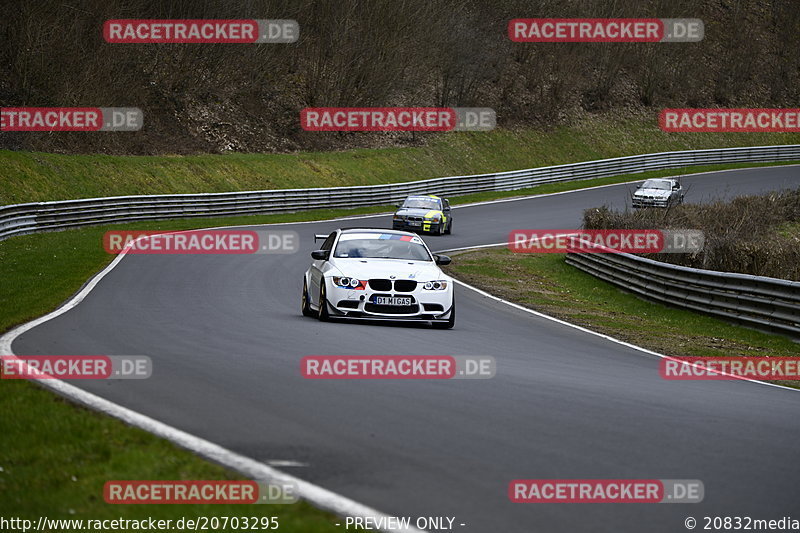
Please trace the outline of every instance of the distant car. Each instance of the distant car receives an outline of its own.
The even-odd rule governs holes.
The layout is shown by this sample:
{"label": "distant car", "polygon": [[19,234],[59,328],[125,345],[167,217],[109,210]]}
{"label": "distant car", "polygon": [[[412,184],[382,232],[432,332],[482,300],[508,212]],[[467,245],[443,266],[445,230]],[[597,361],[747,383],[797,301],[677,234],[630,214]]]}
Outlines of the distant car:
{"label": "distant car", "polygon": [[393,219],[393,229],[438,234],[451,234],[453,222],[449,200],[432,195],[413,195],[407,197],[403,203],[398,205],[399,209],[395,213]]}
{"label": "distant car", "polygon": [[313,262],[303,276],[302,315],[314,316],[323,321],[334,318],[405,321],[429,321],[434,327],[442,329],[453,328],[455,321],[454,282],[437,266],[451,263],[448,256],[432,254],[420,237],[412,233],[390,230],[366,228],[336,229],[329,235],[316,235],[315,240],[324,239],[321,249],[312,252]]}
{"label": "distant car", "polygon": [[638,186],[632,197],[632,205],[634,208],[655,207],[670,207],[676,205],[682,204],[684,200],[685,192],[677,179],[662,178],[664,179],[649,179]]}

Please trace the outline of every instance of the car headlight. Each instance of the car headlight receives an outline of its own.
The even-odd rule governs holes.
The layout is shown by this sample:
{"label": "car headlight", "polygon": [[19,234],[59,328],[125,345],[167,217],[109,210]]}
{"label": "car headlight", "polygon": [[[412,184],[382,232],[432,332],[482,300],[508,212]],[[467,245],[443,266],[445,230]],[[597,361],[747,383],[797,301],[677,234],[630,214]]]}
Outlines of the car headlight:
{"label": "car headlight", "polygon": [[426,219],[428,218],[433,222],[440,222],[441,218],[441,215],[437,214],[436,214],[429,217],[426,217]]}
{"label": "car headlight", "polygon": [[393,220],[397,221],[401,221],[405,220],[405,217],[400,215],[394,215]]}
{"label": "car headlight", "polygon": [[436,280],[434,281],[428,281],[423,284],[423,290],[444,290],[448,287],[448,282],[444,280]]}
{"label": "car headlight", "polygon": [[332,279],[335,285],[342,288],[347,288],[357,290],[364,290],[366,282],[358,279],[344,276],[345,277],[334,276]]}

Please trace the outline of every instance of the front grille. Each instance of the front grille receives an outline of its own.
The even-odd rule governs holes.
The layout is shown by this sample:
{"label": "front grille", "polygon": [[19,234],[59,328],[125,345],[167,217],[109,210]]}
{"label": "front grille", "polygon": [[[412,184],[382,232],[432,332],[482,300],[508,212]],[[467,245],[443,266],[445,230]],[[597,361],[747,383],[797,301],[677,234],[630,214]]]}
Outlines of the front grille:
{"label": "front grille", "polygon": [[338,302],[337,307],[357,309],[359,304],[359,302],[354,300],[342,300]]}
{"label": "front grille", "polygon": [[407,219],[410,223],[411,221],[418,222],[422,222],[424,221],[424,217],[420,216],[408,216]]}
{"label": "front grille", "polygon": [[650,197],[636,197],[633,201],[634,204],[651,205],[666,205],[667,201],[666,199]]}
{"label": "front grille", "polygon": [[416,289],[417,281],[413,280],[398,280],[394,281],[387,279],[369,279],[369,288],[376,291],[389,291],[394,290],[398,292],[412,292]]}
{"label": "front grille", "polygon": [[366,303],[364,307],[365,311],[384,314],[411,314],[419,312],[419,304],[414,304],[406,306],[397,306],[379,305],[370,303]]}
{"label": "front grille", "polygon": [[392,288],[392,284],[391,280],[385,279],[370,279],[368,283],[370,288],[374,290],[381,291],[390,291]]}
{"label": "front grille", "polygon": [[417,282],[413,280],[396,280],[394,283],[394,289],[399,292],[411,292],[415,290],[417,285]]}

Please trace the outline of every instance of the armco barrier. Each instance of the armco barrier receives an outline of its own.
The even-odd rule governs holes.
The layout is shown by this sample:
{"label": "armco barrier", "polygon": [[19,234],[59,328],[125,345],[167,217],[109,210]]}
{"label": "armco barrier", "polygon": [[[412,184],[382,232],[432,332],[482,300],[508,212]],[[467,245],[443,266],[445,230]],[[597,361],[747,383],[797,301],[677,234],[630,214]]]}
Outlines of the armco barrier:
{"label": "armco barrier", "polygon": [[329,188],[272,190],[225,193],[126,196],[20,204],[0,207],[0,240],[10,236],[90,225],[186,217],[202,217],[283,212],[320,208],[343,208],[397,203],[409,194],[427,193],[452,196],[488,191],[509,191],[554,182],[578,180],[705,164],[722,164],[742,162],[800,161],[800,145],[782,145],[657,153],[482,175],[444,177],[411,182],[379,185]]}
{"label": "armco barrier", "polygon": [[646,298],[671,305],[709,314],[723,319],[742,323],[748,326],[776,331],[796,337],[800,336],[800,283],[780,279],[698,269],[669,264],[625,253],[578,253],[568,248],[566,262],[592,275]]}

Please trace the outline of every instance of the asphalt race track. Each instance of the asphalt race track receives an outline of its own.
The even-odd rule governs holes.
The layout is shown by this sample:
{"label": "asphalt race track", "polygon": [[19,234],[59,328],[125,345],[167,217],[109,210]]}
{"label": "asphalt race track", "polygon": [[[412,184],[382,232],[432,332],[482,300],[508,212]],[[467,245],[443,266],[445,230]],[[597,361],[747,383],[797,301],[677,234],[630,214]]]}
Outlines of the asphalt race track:
{"label": "asphalt race track", "polygon": [[[314,248],[313,235],[342,226],[392,227],[389,215],[354,220],[285,225],[301,233],[301,252],[293,255],[131,255],[122,260],[76,308],[21,335],[12,345],[16,355],[67,354],[150,355],[154,374],[149,380],[70,382],[100,396],[258,460],[301,462],[285,471],[394,516],[455,516],[456,531],[487,533],[570,532],[681,532],[687,515],[695,517],[701,530],[704,516],[748,516],[761,519],[800,518],[797,483],[800,472],[800,392],[746,382],[664,381],[658,375],[658,358],[608,340],[507,306],[462,287],[457,288],[458,317],[455,329],[442,331],[423,326],[321,322],[300,316],[301,278]],[[623,206],[633,185],[617,185],[552,196],[455,208],[453,236],[424,237],[434,251],[505,241],[511,229],[577,228],[584,208],[606,204]],[[513,504],[506,496],[510,480],[528,478],[700,479],[705,484],[705,500],[699,504]],[[489,380],[415,381],[304,380],[299,373],[303,355],[493,355],[497,362],[497,377]],[[689,202],[799,186],[800,165],[713,173],[683,178]]]}

